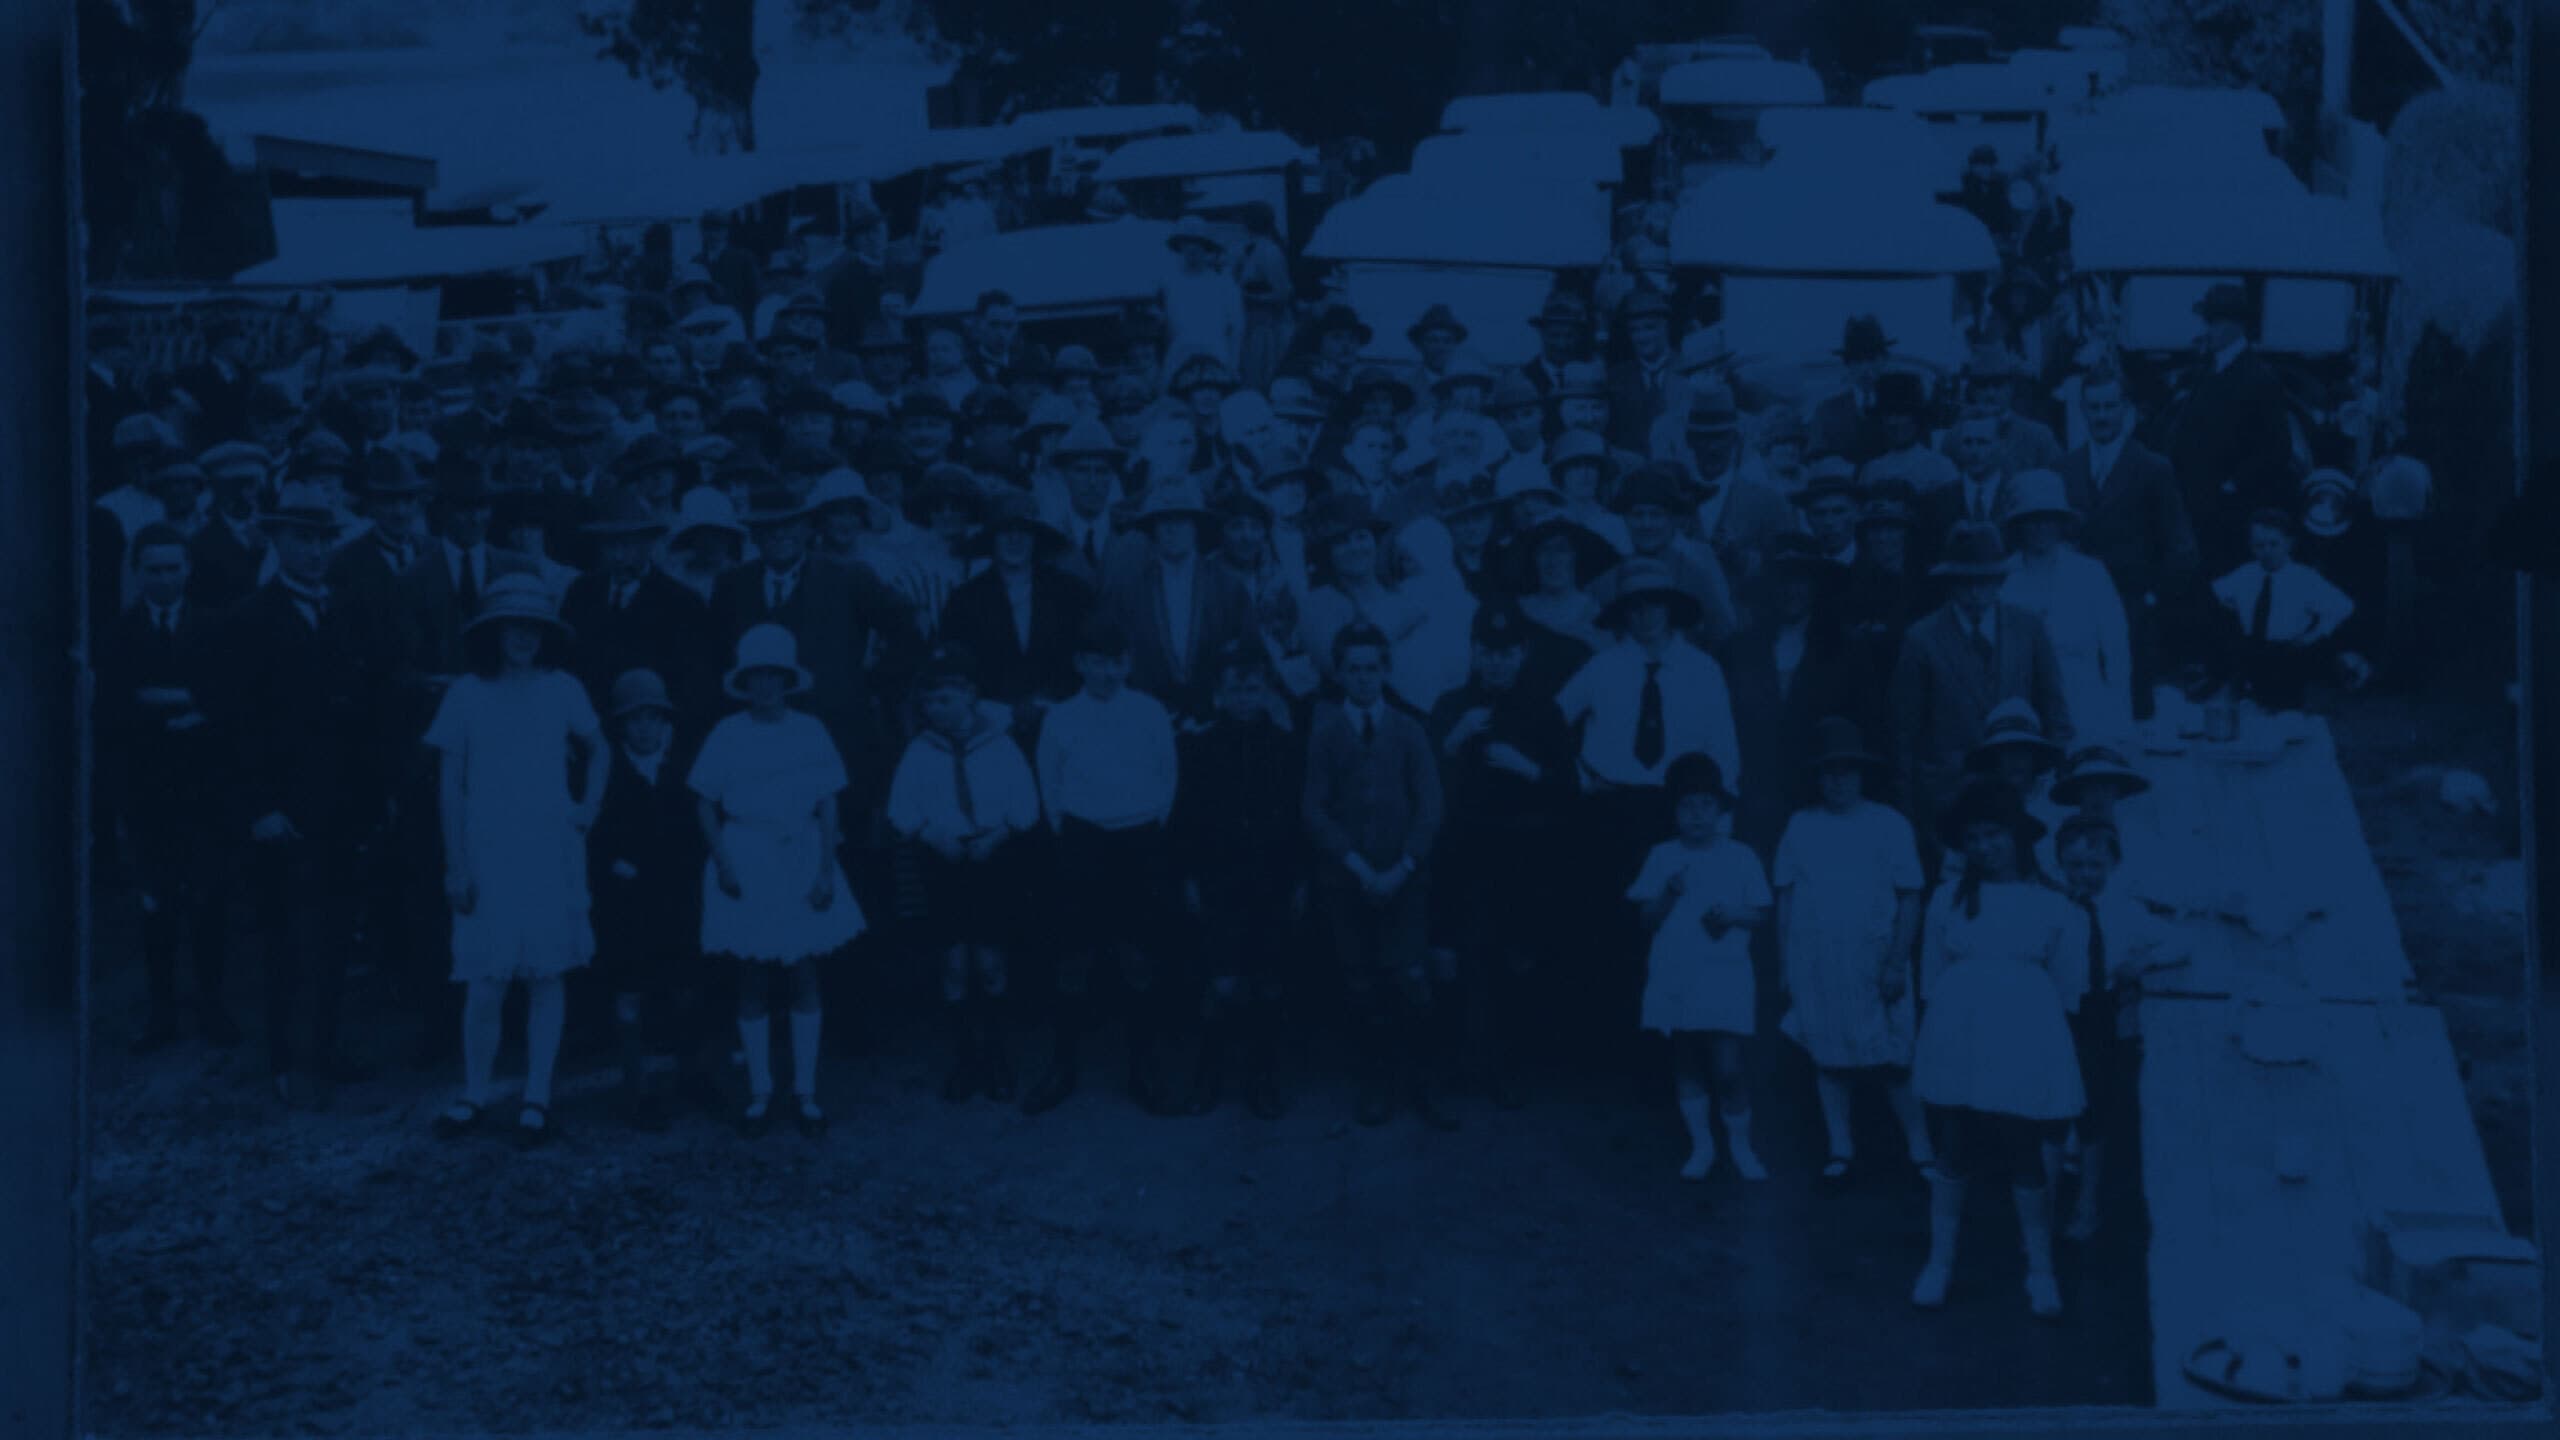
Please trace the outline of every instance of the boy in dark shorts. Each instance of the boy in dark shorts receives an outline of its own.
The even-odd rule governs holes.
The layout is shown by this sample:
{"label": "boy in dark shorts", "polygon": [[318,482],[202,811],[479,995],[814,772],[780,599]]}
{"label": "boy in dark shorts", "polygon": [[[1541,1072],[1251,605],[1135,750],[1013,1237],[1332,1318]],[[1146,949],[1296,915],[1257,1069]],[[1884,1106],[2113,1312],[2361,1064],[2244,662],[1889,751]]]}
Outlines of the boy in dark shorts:
{"label": "boy in dark shorts", "polygon": [[664,1131],[669,1120],[667,1096],[648,1076],[651,1060],[700,1055],[701,1027],[687,1019],[703,1009],[673,1003],[681,978],[698,972],[699,904],[704,856],[693,796],[685,781],[690,766],[677,753],[676,708],[663,679],[654,670],[638,669],[617,676],[609,689],[606,719],[614,744],[605,790],[589,839],[589,881],[599,969],[612,989],[626,1120],[641,1130]]}

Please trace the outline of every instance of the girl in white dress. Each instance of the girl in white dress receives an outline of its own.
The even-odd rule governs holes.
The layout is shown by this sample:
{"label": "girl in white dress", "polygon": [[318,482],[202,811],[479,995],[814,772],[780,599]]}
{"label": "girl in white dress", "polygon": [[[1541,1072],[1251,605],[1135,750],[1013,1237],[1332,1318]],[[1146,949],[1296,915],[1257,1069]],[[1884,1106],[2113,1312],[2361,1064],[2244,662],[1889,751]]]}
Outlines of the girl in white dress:
{"label": "girl in white dress", "polygon": [[797,1123],[810,1139],[823,1134],[827,1122],[815,1096],[822,1014],[816,964],[864,933],[865,919],[836,858],[840,840],[837,797],[849,781],[843,761],[822,723],[787,702],[811,685],[788,629],[765,623],[744,633],[724,688],[748,707],[721,720],[706,740],[688,777],[710,853],[704,880],[703,953],[742,961],[737,1020],[749,1074],[750,1096],[740,1127],[752,1138],[769,1124],[773,1085],[768,994],[775,969],[789,976],[793,1091]]}
{"label": "girl in white dress", "polygon": [[1737,1173],[1748,1181],[1768,1178],[1750,1142],[1750,1101],[1745,1085],[1744,1044],[1755,1028],[1756,998],[1750,950],[1752,935],[1766,919],[1772,897],[1756,853],[1729,836],[1734,799],[1713,759],[1692,753],[1672,762],[1663,786],[1673,805],[1676,836],[1654,847],[1624,897],[1640,906],[1651,937],[1641,1015],[1642,1028],[1668,1036],[1673,1048],[1676,1100],[1694,1148],[1679,1174],[1686,1180],[1703,1180],[1713,1169],[1717,1151],[1710,1124],[1710,1082],[1722,1101],[1727,1144]]}
{"label": "girl in white dress", "polygon": [[1979,1177],[2008,1179],[2023,1235],[2031,1311],[2040,1319],[2058,1319],[2062,1308],[2053,1267],[2053,1224],[2042,1151],[2084,1107],[2085,1095],[2067,1013],[2087,979],[2088,933],[2085,915],[2035,869],[2034,845],[2046,832],[2013,789],[1994,779],[1970,782],[1941,820],[1942,836],[1968,856],[1963,875],[1942,884],[1924,919],[1920,972],[1922,1006],[1912,1080],[1937,1132],[1940,1172],[1931,1179],[1929,1255],[1912,1293],[1914,1305],[1936,1309],[1946,1302],[1967,1187]]}
{"label": "girl in white dress", "polygon": [[2031,470],[2012,479],[2012,506],[2005,519],[2015,554],[2012,574],[2003,587],[2001,600],[2039,615],[2053,646],[2066,708],[2080,739],[2107,743],[2125,742],[2133,733],[2129,628],[2120,596],[2105,565],[2066,542],[2080,520],[2066,499],[2062,479],[2051,471]]}
{"label": "girl in white dress", "polygon": [[1880,1075],[1916,1167],[1932,1168],[1935,1155],[1909,1077],[1914,1035],[1911,959],[1918,933],[1924,882],[1910,824],[1899,810],[1867,798],[1870,782],[1882,779],[1883,761],[1868,752],[1856,723],[1832,716],[1817,724],[1814,762],[1821,800],[1795,813],[1779,840],[1772,879],[1789,1009],[1779,1029],[1805,1049],[1816,1067],[1817,1093],[1830,1147],[1822,1178],[1833,1185],[1848,1180],[1854,1159],[1851,1120],[1852,1080],[1862,1073]]}
{"label": "girl in white dress", "polygon": [[[452,1139],[476,1128],[490,1102],[507,989],[519,980],[527,985],[527,1074],[516,1134],[527,1145],[543,1143],[555,1134],[548,1110],[565,1015],[564,973],[590,962],[595,952],[586,879],[586,835],[602,798],[612,759],[585,688],[554,663],[567,637],[545,584],[528,574],[493,580],[464,636],[474,667],[449,686],[424,739],[440,755],[439,809],[447,867],[445,891],[453,913],[453,980],[466,986],[463,1020],[465,1095],[435,1121],[437,1135]],[[574,753],[584,761],[583,800],[571,796],[569,761]]]}

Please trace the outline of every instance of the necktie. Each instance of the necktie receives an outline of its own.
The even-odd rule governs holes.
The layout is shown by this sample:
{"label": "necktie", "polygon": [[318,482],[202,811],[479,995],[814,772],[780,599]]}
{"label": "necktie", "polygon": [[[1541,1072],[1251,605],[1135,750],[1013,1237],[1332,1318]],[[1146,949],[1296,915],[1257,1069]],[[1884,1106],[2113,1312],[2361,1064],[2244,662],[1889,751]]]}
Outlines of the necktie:
{"label": "necktie", "polygon": [[2093,900],[2083,900],[2082,904],[2088,918],[2090,939],[2088,957],[2090,994],[2103,994],[2108,987],[2104,941],[2099,913]]}
{"label": "necktie", "polygon": [[2269,638],[2272,608],[2273,570],[2262,573],[2261,583],[2252,609],[2249,633],[2251,638],[2264,641]]}
{"label": "necktie", "polygon": [[1660,662],[1647,662],[1633,745],[1633,755],[1640,767],[1650,770],[1660,762],[1666,747],[1663,694],[1659,678]]}
{"label": "necktie", "polygon": [[1996,647],[1987,621],[1976,623],[1969,627],[1971,640],[1978,655],[1987,668],[1996,663]]}
{"label": "necktie", "polygon": [[973,794],[968,773],[965,749],[956,743],[952,746],[953,778],[955,799],[964,822],[973,834],[978,827]]}
{"label": "necktie", "polygon": [[614,608],[618,611],[627,610],[633,600],[636,587],[632,582],[624,581],[615,583],[613,595]]}
{"label": "necktie", "polygon": [[790,587],[787,577],[780,573],[774,573],[769,577],[768,588],[768,606],[770,611],[779,611],[787,601]]}
{"label": "necktie", "polygon": [[1097,527],[1088,526],[1084,531],[1082,549],[1088,565],[1098,568],[1099,562],[1099,549],[1097,535]]}
{"label": "necktie", "polygon": [[1988,485],[1968,481],[1969,505],[1972,519],[1978,523],[1988,520]]}
{"label": "necktie", "polygon": [[1360,735],[1364,745],[1374,742],[1375,736],[1375,725],[1374,716],[1369,712],[1363,711],[1361,717]]}
{"label": "necktie", "polygon": [[174,638],[176,629],[176,613],[175,606],[157,609],[155,613],[156,628],[163,637]]}

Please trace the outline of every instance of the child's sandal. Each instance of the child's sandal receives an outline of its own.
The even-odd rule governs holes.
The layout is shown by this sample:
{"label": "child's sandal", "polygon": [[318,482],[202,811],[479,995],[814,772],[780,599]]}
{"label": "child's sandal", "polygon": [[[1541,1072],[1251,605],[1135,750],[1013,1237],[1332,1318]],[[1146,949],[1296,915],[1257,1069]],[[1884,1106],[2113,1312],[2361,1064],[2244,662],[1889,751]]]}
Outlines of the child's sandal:
{"label": "child's sandal", "polygon": [[456,1140],[476,1130],[484,1119],[484,1112],[481,1106],[466,1101],[457,1103],[438,1115],[433,1121],[432,1132],[435,1138],[446,1141]]}

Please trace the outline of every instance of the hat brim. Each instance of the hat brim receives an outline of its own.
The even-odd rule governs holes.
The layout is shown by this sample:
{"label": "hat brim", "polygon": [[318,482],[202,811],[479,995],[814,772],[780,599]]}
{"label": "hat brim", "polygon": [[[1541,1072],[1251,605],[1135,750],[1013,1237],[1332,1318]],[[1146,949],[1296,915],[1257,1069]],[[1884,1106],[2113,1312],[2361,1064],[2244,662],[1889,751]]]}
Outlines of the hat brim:
{"label": "hat brim", "polygon": [[743,683],[746,677],[758,672],[769,671],[783,673],[792,677],[791,687],[785,694],[796,695],[807,692],[814,685],[814,678],[805,667],[795,664],[788,666],[766,662],[735,667],[728,671],[723,681],[724,692],[734,699],[745,700],[749,698]]}
{"label": "hat brim", "polygon": [[2061,521],[2068,526],[2076,527],[2082,519],[2076,510],[2065,507],[2041,507],[2014,511],[2003,517],[2001,523],[2004,529],[2032,519],[2049,518]]}
{"label": "hat brim", "polygon": [[[1606,538],[1569,518],[1547,521],[1522,536],[1519,544],[1520,588],[1526,592],[1537,591],[1536,556],[1549,543],[1560,540],[1571,546],[1575,563],[1576,588],[1585,588],[1617,566],[1624,558]],[[1506,498],[1518,499],[1518,494]]]}
{"label": "hat brim", "polygon": [[2150,781],[2137,773],[2110,767],[2055,780],[2049,792],[2055,803],[2067,806],[2079,805],[2082,790],[2089,782],[2112,781],[2126,787],[2129,795],[2144,793],[2151,788]]}
{"label": "hat brim", "polygon": [[629,715],[644,711],[655,711],[672,717],[677,713],[676,708],[668,697],[661,694],[636,698],[612,707],[607,714],[607,720],[619,720]]}
{"label": "hat brim", "polygon": [[565,642],[574,636],[570,626],[556,615],[540,611],[503,610],[487,612],[474,616],[463,625],[461,633],[468,635],[492,625],[508,622],[518,622],[546,629]]}
{"label": "hat brim", "polygon": [[1061,449],[1052,450],[1050,457],[1052,463],[1061,465],[1080,460],[1095,459],[1106,461],[1116,468],[1124,466],[1126,462],[1125,453],[1117,449]]}
{"label": "hat brim", "polygon": [[1828,751],[1807,761],[1807,769],[1817,773],[1836,766],[1853,765],[1861,768],[1874,777],[1889,773],[1890,766],[1883,757],[1861,749]]}
{"label": "hat brim", "polygon": [[1688,629],[1700,623],[1704,616],[1704,607],[1697,598],[1675,587],[1650,585],[1621,593],[1599,612],[1595,622],[1605,630],[1622,630],[1630,613],[1641,604],[1660,603],[1670,610],[1673,628]]}
{"label": "hat brim", "polygon": [[732,521],[719,521],[703,520],[675,525],[669,532],[669,544],[680,547],[700,535],[707,533],[723,535],[742,543],[748,542],[750,537],[744,526]]}
{"label": "hat brim", "polygon": [[1976,824],[1989,823],[1998,824],[2010,830],[2023,852],[2048,833],[2044,823],[2023,810],[1996,809],[1958,802],[1940,816],[1938,826],[1939,838],[1948,849],[1961,850],[1966,832]]}

